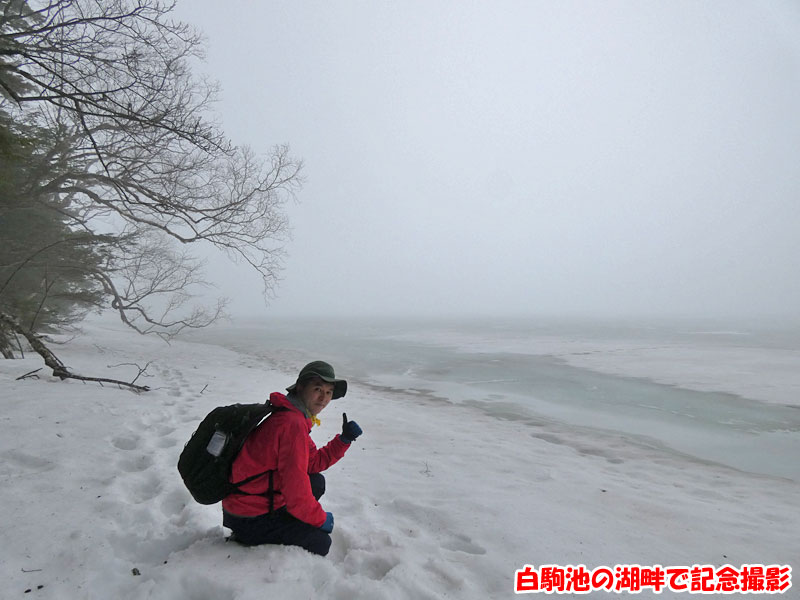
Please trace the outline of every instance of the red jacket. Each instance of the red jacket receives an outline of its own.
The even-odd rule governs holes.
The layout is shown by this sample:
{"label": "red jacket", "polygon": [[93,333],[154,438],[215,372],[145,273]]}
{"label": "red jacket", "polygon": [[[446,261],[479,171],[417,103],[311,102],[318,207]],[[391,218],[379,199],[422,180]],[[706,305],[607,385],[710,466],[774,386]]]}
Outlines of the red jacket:
{"label": "red jacket", "polygon": [[[231,481],[235,482],[268,470],[273,470],[274,510],[286,506],[288,512],[298,519],[316,527],[322,526],[326,519],[326,513],[312,493],[308,474],[324,471],[343,457],[349,446],[337,435],[323,448],[317,449],[309,434],[313,423],[282,394],[277,392],[270,395],[271,404],[288,410],[276,410],[250,434],[232,465]],[[269,513],[269,498],[264,496],[233,494],[222,501],[223,510],[231,514],[241,516],[256,516]],[[243,486],[241,490],[253,493],[264,493],[268,490],[269,476],[265,475]]]}

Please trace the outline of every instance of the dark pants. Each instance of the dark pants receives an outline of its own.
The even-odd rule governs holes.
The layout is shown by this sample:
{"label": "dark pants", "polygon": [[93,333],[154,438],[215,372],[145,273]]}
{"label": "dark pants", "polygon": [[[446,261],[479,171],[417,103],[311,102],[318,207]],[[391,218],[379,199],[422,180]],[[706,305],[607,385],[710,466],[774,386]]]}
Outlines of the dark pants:
{"label": "dark pants", "polygon": [[[266,544],[296,545],[302,547],[311,552],[323,556],[327,555],[331,544],[331,538],[329,534],[292,516],[286,509],[283,507],[271,513],[254,517],[241,517],[223,512],[223,525],[233,531],[233,538],[237,542],[248,546]],[[321,474],[309,474],[313,496],[318,500],[325,493],[325,477]]]}

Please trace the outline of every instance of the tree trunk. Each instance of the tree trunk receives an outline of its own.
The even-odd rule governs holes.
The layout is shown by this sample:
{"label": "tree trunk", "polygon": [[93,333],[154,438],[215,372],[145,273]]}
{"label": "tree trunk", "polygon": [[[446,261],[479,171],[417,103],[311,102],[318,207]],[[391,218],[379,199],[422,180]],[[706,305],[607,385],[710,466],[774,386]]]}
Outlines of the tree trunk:
{"label": "tree trunk", "polygon": [[3,312],[0,312],[0,324],[5,328],[10,329],[24,336],[34,351],[35,351],[44,359],[45,365],[53,370],[53,375],[59,377],[63,380],[69,376],[66,366],[49,350],[41,339],[33,332],[21,326],[15,318]]}
{"label": "tree trunk", "polygon": [[13,359],[14,356],[9,339],[3,326],[0,326],[0,354],[2,354],[5,359]]}

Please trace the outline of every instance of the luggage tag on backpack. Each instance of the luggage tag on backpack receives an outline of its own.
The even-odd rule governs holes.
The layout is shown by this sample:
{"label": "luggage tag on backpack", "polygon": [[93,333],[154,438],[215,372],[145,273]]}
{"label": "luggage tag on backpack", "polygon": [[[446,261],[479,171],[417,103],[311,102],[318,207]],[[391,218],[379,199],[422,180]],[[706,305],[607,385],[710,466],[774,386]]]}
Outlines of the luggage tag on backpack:
{"label": "luggage tag on backpack", "polygon": [[213,456],[219,457],[227,441],[227,434],[219,430],[216,430],[206,447],[206,451]]}

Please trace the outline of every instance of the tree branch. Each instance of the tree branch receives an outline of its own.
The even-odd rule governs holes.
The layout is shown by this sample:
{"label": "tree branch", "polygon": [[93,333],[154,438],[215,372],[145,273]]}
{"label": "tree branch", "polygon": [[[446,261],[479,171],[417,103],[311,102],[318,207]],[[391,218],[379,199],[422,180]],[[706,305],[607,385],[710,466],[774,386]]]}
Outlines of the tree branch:
{"label": "tree branch", "polygon": [[45,365],[53,370],[53,376],[58,377],[62,380],[67,379],[74,379],[86,382],[87,381],[101,383],[112,383],[121,386],[130,388],[138,392],[142,392],[151,390],[148,386],[142,386],[118,380],[106,378],[87,377],[73,373],[49,350],[40,337],[31,331],[23,327],[12,317],[4,312],[0,312],[0,325],[17,332],[24,336],[33,349],[44,359]]}

